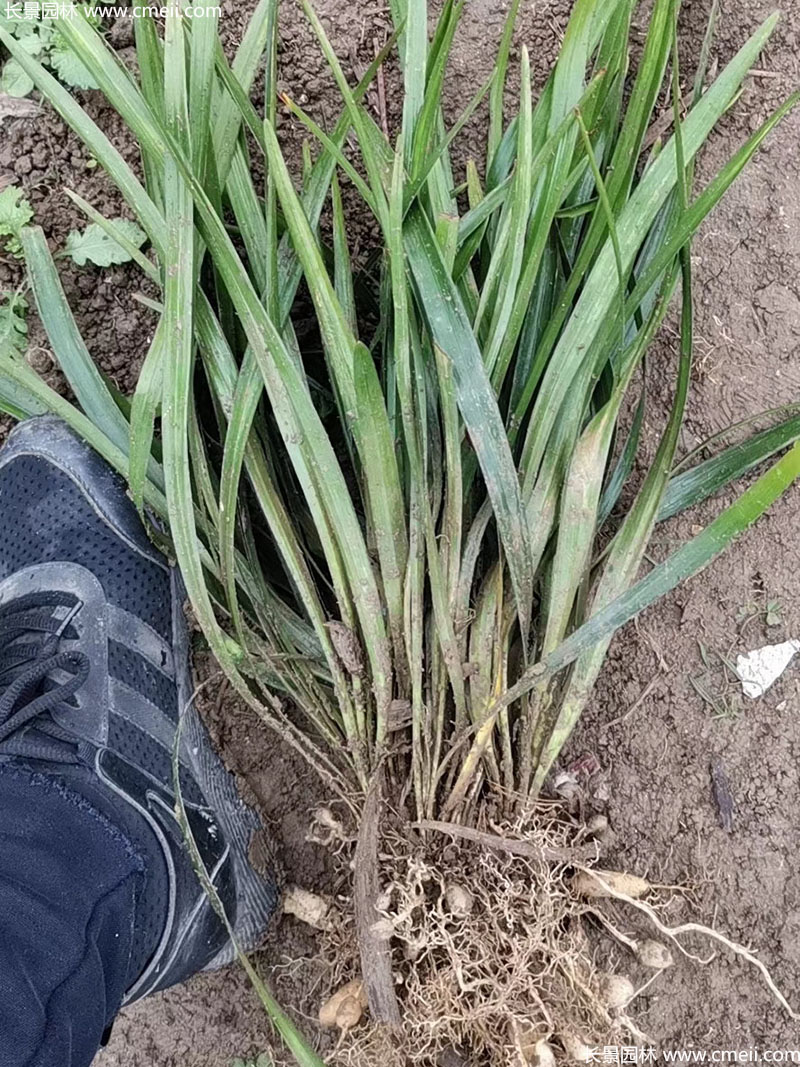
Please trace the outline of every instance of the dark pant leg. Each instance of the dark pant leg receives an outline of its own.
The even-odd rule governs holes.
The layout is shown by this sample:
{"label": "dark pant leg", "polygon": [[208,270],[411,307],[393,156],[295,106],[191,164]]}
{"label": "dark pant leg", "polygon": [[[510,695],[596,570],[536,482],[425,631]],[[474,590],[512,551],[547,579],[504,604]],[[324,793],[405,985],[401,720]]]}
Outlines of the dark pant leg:
{"label": "dark pant leg", "polygon": [[144,882],[144,864],[139,854],[117,828],[79,796],[49,778],[0,763],[0,1067],[88,1067],[132,980],[129,971],[134,935],[135,910]]}

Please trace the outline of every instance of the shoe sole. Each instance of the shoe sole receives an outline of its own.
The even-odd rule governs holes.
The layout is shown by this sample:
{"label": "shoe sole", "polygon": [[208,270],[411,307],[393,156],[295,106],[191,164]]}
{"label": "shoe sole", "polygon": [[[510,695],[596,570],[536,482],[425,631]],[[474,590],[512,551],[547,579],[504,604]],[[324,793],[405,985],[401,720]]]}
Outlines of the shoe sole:
{"label": "shoe sole", "polygon": [[258,814],[242,800],[236,789],[233,776],[227,771],[212,745],[206,729],[194,704],[187,627],[183,607],[186,597],[181,577],[177,570],[172,567],[173,605],[173,651],[176,664],[182,665],[178,673],[179,708],[183,709],[182,744],[185,756],[205,797],[217,816],[224,835],[230,846],[234,866],[237,904],[237,914],[233,929],[236,946],[230,942],[203,970],[214,970],[236,959],[236,947],[245,952],[255,949],[263,939],[270,919],[276,910],[278,901],[277,884],[269,882],[255,870],[249,858],[250,849],[256,834],[265,830]]}

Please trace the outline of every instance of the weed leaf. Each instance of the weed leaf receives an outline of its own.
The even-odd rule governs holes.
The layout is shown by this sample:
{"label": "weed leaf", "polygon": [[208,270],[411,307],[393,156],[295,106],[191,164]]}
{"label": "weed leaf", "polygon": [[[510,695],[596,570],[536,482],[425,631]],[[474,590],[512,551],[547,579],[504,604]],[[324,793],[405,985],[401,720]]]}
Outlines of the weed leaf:
{"label": "weed leaf", "polygon": [[[101,267],[107,267],[113,264],[122,264],[130,261],[132,257],[128,250],[95,222],[89,224],[83,232],[76,230],[71,231],[66,240],[65,251],[80,267],[89,262]],[[108,220],[125,240],[139,248],[146,241],[146,234],[132,221],[122,218]]]}

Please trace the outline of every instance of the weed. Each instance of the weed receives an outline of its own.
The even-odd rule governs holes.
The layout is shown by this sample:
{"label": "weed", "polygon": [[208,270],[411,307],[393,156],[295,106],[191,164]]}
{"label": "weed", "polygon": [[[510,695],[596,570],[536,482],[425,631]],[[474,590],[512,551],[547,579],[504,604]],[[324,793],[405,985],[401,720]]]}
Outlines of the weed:
{"label": "weed", "polygon": [[24,353],[27,346],[27,336],[28,332],[27,317],[28,305],[26,299],[16,290],[6,295],[0,303],[0,350],[5,349],[19,355]]}
{"label": "weed", "polygon": [[33,219],[33,211],[30,204],[23,196],[22,190],[18,186],[10,185],[0,190],[0,242],[8,253],[17,258],[21,258],[22,252],[19,236],[23,227]]}
{"label": "weed", "polygon": [[77,265],[82,266],[89,262],[101,267],[129,262],[133,257],[132,247],[138,250],[146,240],[146,234],[133,222],[125,218],[109,219],[105,228],[93,221],[83,231],[73,230],[67,236],[64,251]]}
{"label": "weed", "polygon": [[[26,14],[22,4],[9,2],[5,6],[4,13],[0,13],[0,25],[13,37],[24,52],[50,67],[63,83],[74,88],[95,89],[99,87],[87,68],[67,45],[56,31],[52,21]],[[0,91],[14,97],[26,97],[35,89],[34,81],[19,62],[12,57],[4,61],[0,70]],[[99,22],[93,4],[85,3],[82,8],[95,25]],[[42,9],[49,5],[41,4]]]}
{"label": "weed", "polygon": [[777,628],[783,624],[783,605],[778,599],[770,599],[763,593],[759,601],[751,600],[740,607],[736,618],[740,635],[744,634],[745,629],[755,620],[761,618],[768,628]]}

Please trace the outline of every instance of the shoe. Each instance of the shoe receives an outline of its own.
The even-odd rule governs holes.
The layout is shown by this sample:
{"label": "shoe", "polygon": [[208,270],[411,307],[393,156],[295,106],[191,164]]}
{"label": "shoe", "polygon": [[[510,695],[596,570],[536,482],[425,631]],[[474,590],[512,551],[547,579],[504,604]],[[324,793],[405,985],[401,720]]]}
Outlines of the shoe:
{"label": "shoe", "polygon": [[[0,761],[12,761],[51,775],[80,792],[134,838],[150,842],[155,900],[145,901],[157,927],[141,970],[132,976],[125,1004],[179,982],[200,970],[218,967],[234,958],[234,946],[194,872],[176,815],[172,763],[179,714],[184,714],[179,754],[182,795],[188,820],[206,871],[217,891],[238,943],[246,950],[257,946],[277,905],[278,889],[273,875],[256,871],[248,859],[252,840],[262,830],[258,815],[241,801],[193,706],[187,629],[183,612],[185,595],[178,573],[150,543],[123,484],[105,462],[55,417],[43,416],[18,424],[0,453]],[[145,933],[148,921],[137,912],[137,926]]]}

